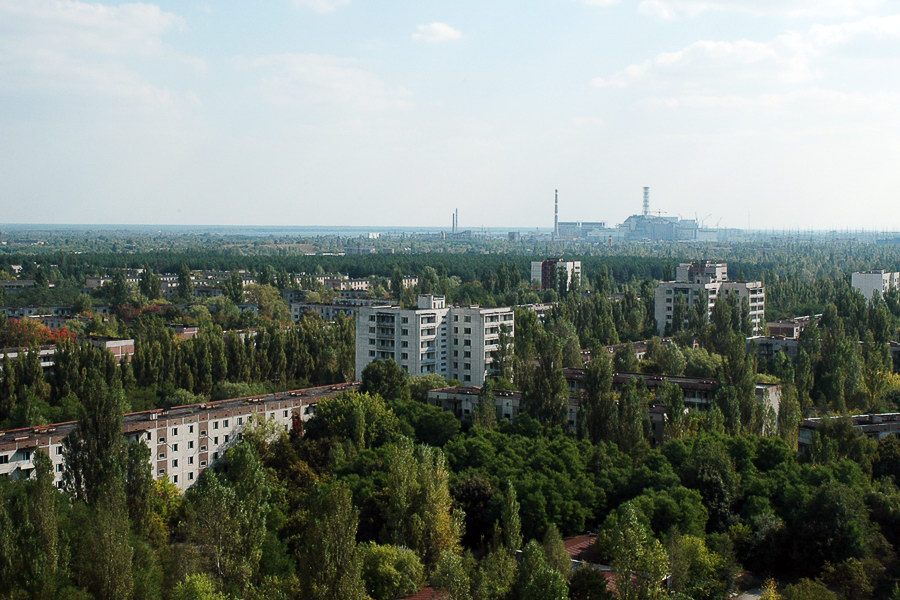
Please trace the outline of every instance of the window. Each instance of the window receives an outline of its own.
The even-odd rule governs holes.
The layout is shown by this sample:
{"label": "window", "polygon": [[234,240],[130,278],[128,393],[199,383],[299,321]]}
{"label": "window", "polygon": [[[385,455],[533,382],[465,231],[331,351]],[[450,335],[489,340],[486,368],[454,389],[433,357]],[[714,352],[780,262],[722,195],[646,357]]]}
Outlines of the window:
{"label": "window", "polygon": [[219,444],[219,439],[217,435],[215,438],[214,436],[214,444],[217,445]]}
{"label": "window", "polygon": [[410,335],[409,334],[409,330],[405,328],[401,329],[401,335],[406,336]]}
{"label": "window", "polygon": [[285,410],[283,412],[283,417],[286,418],[288,417],[288,412],[289,411]]}
{"label": "window", "polygon": [[203,460],[205,461],[201,461],[200,466],[202,467],[206,467],[207,465],[207,461]]}
{"label": "window", "polygon": [[218,457],[218,452],[214,452],[213,455],[213,460],[216,460]]}
{"label": "window", "polygon": [[189,441],[188,443],[188,447],[189,449],[193,449],[194,447],[194,443],[193,441]]}
{"label": "window", "polygon": [[166,458],[166,455],[163,453],[159,453],[158,458],[160,460],[162,460]]}
{"label": "window", "polygon": [[464,370],[471,370],[471,363],[464,363]]}
{"label": "window", "polygon": [[464,354],[464,358],[471,358],[471,351],[465,351]]}
{"label": "window", "polygon": [[63,469],[63,467],[62,463],[57,463],[55,469],[57,473],[62,473]]}
{"label": "window", "polygon": [[465,329],[464,327],[464,334],[471,334],[471,329],[470,327],[466,327]]}
{"label": "window", "polygon": [[193,425],[189,425],[189,433],[192,434],[194,433],[194,427]]}
{"label": "window", "polygon": [[194,463],[194,458],[195,457],[192,456],[188,457],[188,463],[189,465],[193,465]]}
{"label": "window", "polygon": [[226,419],[223,426],[226,428],[229,426],[229,420]]}
{"label": "window", "polygon": [[376,356],[375,355],[375,351],[374,350],[370,350],[369,352],[369,356],[372,357]]}
{"label": "window", "polygon": [[464,322],[471,322],[471,316],[465,316],[464,318]]}
{"label": "window", "polygon": [[219,422],[217,421],[214,422],[214,426],[213,428],[214,430],[219,428]]}
{"label": "window", "polygon": [[62,445],[58,445],[56,448],[56,455],[58,455],[58,456],[63,454],[63,450]]}
{"label": "window", "polygon": [[238,417],[238,425],[243,425],[243,417]]}
{"label": "window", "polygon": [[229,440],[229,435],[225,435],[224,438],[224,443],[226,443],[227,444]]}
{"label": "window", "polygon": [[408,359],[408,353],[404,353],[406,352],[402,353],[401,354],[401,359],[405,360]]}
{"label": "window", "polygon": [[149,431],[146,435],[146,438],[148,441],[151,440],[152,435],[151,434]]}
{"label": "window", "polygon": [[172,429],[172,436],[174,437],[178,435],[178,428],[176,427]]}
{"label": "window", "polygon": [[207,451],[207,447],[204,445],[202,445],[200,449],[201,452],[205,452]]}
{"label": "window", "polygon": [[166,442],[165,438],[159,438],[158,441],[158,443],[163,444]]}
{"label": "window", "polygon": [[161,476],[165,475],[165,469],[159,469],[158,471],[158,475]]}
{"label": "window", "polygon": [[177,468],[178,466],[178,461],[177,459],[173,459],[172,462],[172,466],[173,468]]}
{"label": "window", "polygon": [[188,473],[188,478],[189,480],[193,480],[194,478],[194,474],[195,473],[192,472]]}
{"label": "window", "polygon": [[200,435],[205,437],[206,435],[207,437],[207,432],[204,430],[200,432]]}
{"label": "window", "polygon": [[178,482],[178,475],[176,474],[177,475],[173,475],[173,483],[177,484]]}

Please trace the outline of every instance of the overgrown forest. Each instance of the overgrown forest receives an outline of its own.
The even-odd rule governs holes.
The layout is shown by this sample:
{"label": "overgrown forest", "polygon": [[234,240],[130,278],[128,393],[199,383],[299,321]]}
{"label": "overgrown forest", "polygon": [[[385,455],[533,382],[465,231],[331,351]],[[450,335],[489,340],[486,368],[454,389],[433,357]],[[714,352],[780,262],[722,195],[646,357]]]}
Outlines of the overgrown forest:
{"label": "overgrown forest", "polygon": [[[43,371],[36,350],[5,363],[0,384],[0,417],[5,427],[78,419],[80,429],[66,441],[65,490],[56,490],[48,459],[37,454],[34,479],[0,482],[0,598],[400,599],[429,584],[452,600],[656,598],[720,599],[745,586],[762,586],[766,599],[900,599],[900,439],[863,437],[844,419],[835,419],[816,433],[808,450],[798,454],[798,425],[805,416],[900,411],[900,381],[888,351],[900,324],[900,298],[892,292],[879,301],[863,298],[848,285],[851,270],[900,267],[900,252],[888,246],[786,245],[739,245],[701,256],[677,254],[677,246],[583,255],[585,278],[575,289],[534,290],[528,282],[528,256],[511,254],[412,254],[330,257],[178,250],[166,252],[2,255],[0,267],[24,266],[19,278],[41,279],[39,288],[8,293],[4,303],[80,302],[84,318],[63,334],[23,327],[13,320],[0,323],[4,345],[58,344],[56,365]],[[304,286],[302,273],[335,272],[383,277],[380,293],[411,304],[417,292],[445,293],[451,302],[498,305],[558,302],[542,322],[529,308],[517,308],[514,351],[499,355],[500,374],[484,387],[477,411],[465,421],[425,402],[426,390],[451,384],[438,376],[407,377],[393,362],[374,362],[366,369],[360,391],[322,401],[302,432],[280,433],[263,421],[250,425],[236,446],[183,495],[165,481],[154,480],[146,446],[126,443],[119,433],[123,412],[345,380],[353,376],[353,321],[325,323],[312,314],[293,325],[277,288]],[[797,358],[761,363],[747,343],[747,308],[729,296],[716,303],[712,316],[686,313],[667,344],[658,339],[651,305],[656,280],[672,278],[675,263],[694,258],[727,259],[732,279],[760,279],[766,283],[768,318],[822,313],[820,322],[803,330]],[[89,298],[79,293],[84,278],[128,266],[158,273],[207,268],[256,272],[259,317],[239,313],[235,297],[162,302],[152,285],[131,287],[118,278]],[[651,392],[635,378],[617,393],[612,385],[614,371],[704,376],[720,382],[710,410],[686,411],[681,389],[671,383]],[[612,584],[595,568],[571,569],[563,538],[595,531],[597,560],[612,567]],[[133,336],[135,356],[120,366],[108,352],[76,341],[88,333]],[[569,391],[562,367],[585,368],[577,431],[565,428]],[[495,392],[521,389],[524,412],[511,424],[492,411]],[[753,391],[756,382],[781,382],[782,396],[778,413],[762,409]],[[667,415],[663,442],[653,447],[648,410],[662,404]],[[610,358],[605,345],[649,339],[647,355],[639,362],[627,344]],[[198,336],[182,341],[165,325],[173,321],[199,325]],[[419,287],[401,292],[396,274],[417,274]],[[113,317],[93,312],[100,303],[113,306]]]}

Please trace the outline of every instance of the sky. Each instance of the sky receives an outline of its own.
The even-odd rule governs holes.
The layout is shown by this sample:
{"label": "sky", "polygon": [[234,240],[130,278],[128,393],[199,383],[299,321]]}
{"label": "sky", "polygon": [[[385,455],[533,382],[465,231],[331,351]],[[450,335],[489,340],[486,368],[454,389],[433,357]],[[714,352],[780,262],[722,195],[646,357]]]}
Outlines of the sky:
{"label": "sky", "polygon": [[723,227],[778,229],[900,229],[900,0],[285,0],[131,3],[54,0],[0,0],[0,223],[34,223],[421,226],[450,225],[453,208],[458,208],[460,228],[552,226],[554,189],[559,189],[561,221],[604,221],[613,226],[641,209],[643,185],[651,187],[651,210]]}

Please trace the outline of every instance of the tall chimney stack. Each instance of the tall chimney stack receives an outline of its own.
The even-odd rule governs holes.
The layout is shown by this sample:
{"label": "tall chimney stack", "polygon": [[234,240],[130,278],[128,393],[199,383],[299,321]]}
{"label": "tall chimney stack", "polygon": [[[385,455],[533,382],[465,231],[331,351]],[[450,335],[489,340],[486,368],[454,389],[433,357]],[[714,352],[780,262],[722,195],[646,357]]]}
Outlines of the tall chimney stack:
{"label": "tall chimney stack", "polygon": [[558,228],[558,189],[555,190],[554,213],[554,219],[553,240],[557,239],[559,235]]}
{"label": "tall chimney stack", "polygon": [[643,189],[643,215],[648,217],[649,211],[649,205],[650,201],[649,197],[650,189],[647,185]]}

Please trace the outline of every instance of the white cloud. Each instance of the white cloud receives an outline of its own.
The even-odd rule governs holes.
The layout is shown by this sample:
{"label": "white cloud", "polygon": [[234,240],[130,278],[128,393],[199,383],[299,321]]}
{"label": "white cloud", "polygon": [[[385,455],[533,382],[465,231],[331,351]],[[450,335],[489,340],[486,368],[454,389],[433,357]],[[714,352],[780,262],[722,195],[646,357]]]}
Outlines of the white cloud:
{"label": "white cloud", "polygon": [[652,89],[686,89],[693,92],[716,89],[740,90],[750,88],[808,84],[825,80],[830,61],[824,60],[825,56],[844,45],[859,39],[872,40],[900,37],[900,15],[884,17],[872,17],[856,21],[834,25],[816,25],[803,32],[789,32],[765,42],[747,40],[729,41],[699,40],[677,51],[662,53],[651,59],[630,65],[609,77],[599,77],[592,80],[592,85],[597,88],[623,88],[640,84]]}
{"label": "white cloud", "polygon": [[297,7],[308,8],[321,13],[327,13],[335,11],[339,7],[349,4],[350,0],[293,0],[293,4]]}
{"label": "white cloud", "polygon": [[457,40],[462,37],[462,33],[445,23],[438,22],[434,22],[429,24],[421,24],[417,26],[417,32],[412,35],[413,39],[429,43],[442,43]]}
{"label": "white cloud", "polygon": [[173,61],[188,65],[197,71],[206,67],[202,61],[180,55],[163,43],[163,36],[174,30],[183,30],[186,26],[179,17],[150,4],[125,4],[114,6],[65,0],[30,0],[24,3],[13,0],[0,0],[0,87],[9,91],[27,92],[73,93],[119,97],[155,104],[169,103],[177,96],[174,92],[149,82],[132,66],[133,62],[151,59]]}
{"label": "white cloud", "polygon": [[639,6],[639,11],[645,15],[668,20],[684,17],[694,17],[709,12],[736,13],[753,16],[779,16],[791,18],[811,17],[818,18],[857,17],[882,4],[884,0],[643,0]]}
{"label": "white cloud", "polygon": [[309,102],[323,104],[343,103],[369,109],[402,108],[409,105],[408,93],[404,88],[391,86],[374,74],[361,67],[356,59],[316,54],[280,54],[247,59],[239,59],[238,66],[258,71],[260,78],[260,90],[265,100],[273,104],[284,106]]}

